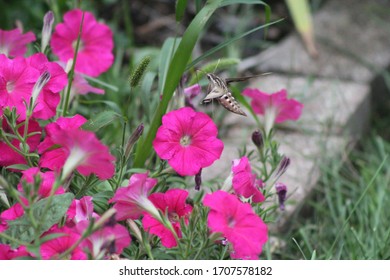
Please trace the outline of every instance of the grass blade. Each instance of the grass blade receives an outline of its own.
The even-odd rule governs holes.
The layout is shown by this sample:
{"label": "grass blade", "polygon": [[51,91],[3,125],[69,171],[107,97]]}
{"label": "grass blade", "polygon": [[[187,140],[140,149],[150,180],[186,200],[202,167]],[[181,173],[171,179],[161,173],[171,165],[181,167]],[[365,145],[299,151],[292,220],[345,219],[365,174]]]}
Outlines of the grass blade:
{"label": "grass blade", "polygon": [[218,51],[232,43],[258,30],[266,28],[272,25],[280,22],[284,20],[285,19],[280,19],[275,21],[274,21],[254,28],[244,33],[243,33],[231,38],[231,39],[227,40],[211,49],[207,51],[202,55],[195,59],[190,63],[187,65],[186,70],[188,70],[197,64],[201,61],[217,52]]}

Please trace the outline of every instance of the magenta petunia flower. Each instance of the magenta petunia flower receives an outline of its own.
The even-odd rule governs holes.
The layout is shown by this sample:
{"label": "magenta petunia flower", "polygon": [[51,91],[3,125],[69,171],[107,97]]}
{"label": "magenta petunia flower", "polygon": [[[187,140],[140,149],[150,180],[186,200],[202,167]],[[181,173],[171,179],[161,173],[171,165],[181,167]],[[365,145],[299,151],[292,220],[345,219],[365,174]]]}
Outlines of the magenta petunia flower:
{"label": "magenta petunia flower", "polygon": [[258,257],[262,251],[263,245],[267,242],[268,236],[266,224],[256,215],[250,205],[250,204],[241,202],[236,196],[223,191],[218,191],[206,195],[203,202],[205,206],[211,207],[208,216],[208,225],[212,232],[218,232],[222,234],[232,246],[231,257],[237,259],[258,259]]}
{"label": "magenta petunia flower", "polygon": [[303,108],[303,104],[294,99],[287,99],[287,93],[285,89],[275,93],[270,94],[262,92],[257,89],[246,88],[242,94],[252,98],[251,105],[255,113],[260,115],[264,115],[265,121],[265,128],[267,135],[275,123],[280,123],[289,120],[295,120],[299,119]]}
{"label": "magenta petunia flower", "polygon": [[41,93],[39,94],[38,99],[33,112],[33,117],[46,120],[56,115],[56,109],[60,101],[60,92],[64,89],[68,82],[67,75],[66,73],[60,65],[54,62],[49,62],[46,56],[41,53],[37,53],[26,59],[27,64],[32,67],[38,70],[40,75],[47,71],[50,73],[50,79],[47,83],[43,88]]}
{"label": "magenta petunia flower", "polygon": [[[9,166],[15,164],[27,164],[25,158],[20,154],[7,145],[1,138],[0,141],[0,166]],[[30,119],[28,127],[28,132],[31,136],[27,138],[27,142],[30,152],[35,151],[39,144],[42,130],[37,121],[31,120]],[[10,128],[5,120],[3,120],[1,129],[5,132],[13,135],[15,137],[10,140],[11,144],[16,148],[20,148],[20,142],[17,138],[12,132]],[[24,134],[25,125],[21,125],[18,129],[19,134],[22,135]]]}
{"label": "magenta petunia flower", "polygon": [[45,129],[47,135],[45,140],[39,145],[38,150],[42,155],[40,159],[40,166],[48,168],[52,170],[58,170],[63,168],[63,178],[69,176],[71,172],[76,169],[82,175],[87,176],[93,173],[96,174],[99,179],[104,180],[112,177],[115,170],[114,162],[115,158],[110,153],[108,147],[102,144],[97,138],[93,132],[88,131],[84,131],[79,128],[85,119],[79,116],[71,118],[60,118],[54,123],[49,124]]}
{"label": "magenta petunia flower", "polygon": [[27,50],[27,44],[28,44],[36,40],[34,33],[30,31],[24,34],[21,33],[23,32],[18,28],[8,31],[4,30],[0,30],[0,54],[4,54],[8,57],[24,56]]}
{"label": "magenta petunia flower", "polygon": [[129,181],[129,185],[126,187],[122,187],[118,188],[113,198],[109,200],[109,203],[114,203],[113,207],[117,212],[116,217],[118,221],[129,219],[137,219],[146,211],[151,213],[154,215],[159,215],[158,211],[153,204],[148,198],[149,193],[153,187],[158,183],[157,179],[149,178],[147,173],[138,173],[132,175]]}
{"label": "magenta petunia flower", "polygon": [[91,86],[88,82],[83,76],[82,74],[76,72],[74,76],[74,79],[72,85],[71,92],[71,96],[80,95],[85,95],[89,93],[102,94],[106,92],[102,89]]}
{"label": "magenta petunia flower", "polygon": [[[26,170],[22,172],[23,176],[21,178],[20,182],[17,187],[20,192],[24,193],[24,190],[22,186],[22,182],[24,181],[31,184],[34,183],[34,177],[39,177],[41,181],[39,188],[35,194],[39,196],[39,198],[44,198],[49,196],[52,190],[52,188],[54,184],[56,176],[54,172],[50,171],[45,172],[41,172],[38,167],[34,167]],[[63,194],[65,191],[61,185],[55,192],[54,194]],[[30,196],[31,195],[35,192],[31,188],[30,192]],[[27,203],[27,201],[24,202]]]}
{"label": "magenta petunia flower", "polygon": [[28,253],[25,246],[21,246],[15,249],[12,249],[11,246],[10,246],[6,244],[0,244],[0,260],[12,260],[24,257],[26,257],[30,256],[29,251]]}
{"label": "magenta petunia flower", "polygon": [[[83,240],[81,244],[83,250],[91,254],[92,259],[102,259],[110,255],[115,254],[121,254],[124,248],[130,245],[131,239],[128,230],[124,226],[117,223],[113,224],[107,223],[101,228],[96,231]],[[81,234],[87,229],[89,222],[87,221],[82,221],[77,224],[77,230]]]}
{"label": "magenta petunia flower", "polygon": [[250,164],[248,158],[244,156],[240,159],[234,159],[232,169],[233,177],[232,182],[233,188],[236,194],[245,198],[252,198],[252,201],[256,203],[263,202],[265,198],[259,189],[264,184],[260,179],[256,179],[256,175],[252,173]]}
{"label": "magenta petunia flower", "polygon": [[50,76],[49,80],[38,95],[34,108],[32,116],[38,119],[48,119],[55,116],[57,106],[60,100],[59,92],[64,88],[67,83],[67,76],[63,69],[57,64],[49,61],[43,53],[39,53],[27,58],[18,57],[14,59],[9,59],[4,55],[0,54],[0,115],[2,109],[6,107],[15,108],[19,115],[19,120],[22,121],[26,118],[26,104],[29,104],[34,87],[41,75],[47,72]]}
{"label": "magenta petunia flower", "polygon": [[[188,225],[188,217],[192,211],[192,207],[188,204],[186,204],[186,199],[188,195],[188,191],[180,189],[171,189],[164,193],[154,193],[149,196],[149,198],[159,210],[163,213],[167,213],[169,221],[170,221],[178,237],[182,237],[180,223],[180,219],[184,219],[184,223]],[[177,246],[177,243],[174,236],[172,232],[168,229],[158,220],[151,215],[146,212],[142,220],[142,224],[146,231],[159,237],[160,237],[162,245],[168,248],[171,248]]]}
{"label": "magenta petunia flower", "polygon": [[220,158],[224,146],[222,141],[217,138],[218,131],[216,126],[210,117],[204,113],[200,112],[196,112],[188,106],[180,109],[170,112],[163,116],[161,125],[157,132],[156,137],[153,142],[154,148],[159,157],[167,161],[177,173],[183,176],[188,175],[196,175],[201,169],[212,165],[214,161]]}
{"label": "magenta petunia flower", "polygon": [[[55,225],[42,236],[45,236],[51,234],[56,234],[56,233],[64,235],[51,239],[43,243],[40,247],[40,254],[44,260],[53,259],[58,259],[59,256],[70,248],[79,240],[81,236],[80,234],[65,226],[60,228],[56,225]],[[72,260],[85,260],[87,257],[85,253],[82,249],[80,245],[72,251],[68,257]]]}
{"label": "magenta petunia flower", "polygon": [[[75,68],[76,71],[95,77],[108,70],[113,63],[114,57],[112,52],[113,48],[113,33],[107,25],[97,22],[93,14],[89,12],[84,12],[84,18],[82,30]],[[53,53],[57,55],[61,61],[67,62],[69,59],[73,59],[82,17],[83,11],[77,9],[66,12],[64,16],[64,22],[57,25],[54,32],[50,43]]]}
{"label": "magenta petunia flower", "polygon": [[41,73],[36,68],[29,66],[25,58],[19,57],[12,59],[7,58],[4,54],[0,54],[0,114],[2,114],[2,109],[6,107],[14,108],[15,107],[18,114],[20,115],[19,120],[22,121],[26,118],[26,103],[29,104],[33,88]]}

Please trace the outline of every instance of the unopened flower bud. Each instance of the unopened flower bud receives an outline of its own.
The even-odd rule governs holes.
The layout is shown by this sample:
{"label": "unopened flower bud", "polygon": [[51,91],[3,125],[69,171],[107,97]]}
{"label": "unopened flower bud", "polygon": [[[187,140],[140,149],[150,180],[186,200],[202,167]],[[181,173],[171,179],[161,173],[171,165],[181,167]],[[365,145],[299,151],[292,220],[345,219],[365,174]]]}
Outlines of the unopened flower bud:
{"label": "unopened flower bud", "polygon": [[257,130],[252,133],[252,140],[255,145],[260,149],[263,147],[264,143],[263,136],[261,132]]}
{"label": "unopened flower bud", "polygon": [[200,189],[200,188],[202,181],[201,177],[202,169],[200,169],[200,170],[195,176],[195,190],[199,191]]}
{"label": "unopened flower bud", "polygon": [[276,191],[278,196],[279,204],[279,208],[283,211],[285,210],[285,206],[284,204],[286,200],[287,190],[286,184],[280,183],[279,182],[275,184]]}
{"label": "unopened flower bud", "polygon": [[283,175],[286,171],[288,167],[290,164],[290,159],[287,157],[283,157],[279,164],[278,171],[277,169],[276,177],[278,178]]}
{"label": "unopened flower bud", "polygon": [[45,14],[43,22],[42,34],[41,45],[41,51],[43,54],[49,42],[51,37],[52,29],[54,21],[54,15],[52,11],[50,11]]}
{"label": "unopened flower bud", "polygon": [[125,156],[126,160],[128,157],[129,159],[130,153],[134,145],[138,140],[142,134],[144,129],[144,125],[141,123],[132,134],[129,139],[127,143],[126,149],[125,152]]}
{"label": "unopened flower bud", "polygon": [[32,93],[32,106],[34,106],[37,99],[44,86],[47,84],[51,77],[51,75],[48,71],[44,71],[44,73],[39,77],[37,82],[35,84]]}

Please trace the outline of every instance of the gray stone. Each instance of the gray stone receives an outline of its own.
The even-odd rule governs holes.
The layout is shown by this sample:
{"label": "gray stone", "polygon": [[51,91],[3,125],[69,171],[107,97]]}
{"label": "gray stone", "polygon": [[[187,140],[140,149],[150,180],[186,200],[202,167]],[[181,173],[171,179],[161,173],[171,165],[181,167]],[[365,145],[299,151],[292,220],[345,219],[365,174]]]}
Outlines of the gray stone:
{"label": "gray stone", "polygon": [[364,83],[371,81],[377,74],[390,64],[390,54],[389,50],[390,40],[389,24],[390,20],[390,2],[380,0],[368,1],[345,0],[341,1],[333,0],[327,2],[324,6],[314,17],[314,27],[319,55],[317,59],[310,58],[298,35],[294,33],[278,44],[264,51],[257,56],[244,60],[238,69],[244,69],[256,65],[259,71],[265,71],[311,75],[317,77],[337,78],[343,80],[351,80]]}
{"label": "gray stone", "polygon": [[[326,131],[331,134],[344,135],[348,134],[357,139],[367,127],[369,118],[370,98],[370,91],[369,86],[354,82],[342,81],[334,79],[312,79],[301,77],[291,77],[283,75],[274,74],[269,76],[253,80],[248,87],[253,88],[258,88],[261,92],[271,93],[276,92],[284,88],[288,91],[288,98],[294,98],[303,103],[304,107],[301,118],[297,121],[289,121],[278,126],[280,127],[300,131],[305,134],[322,132]],[[224,122],[232,128],[237,126],[242,127],[251,127],[255,128],[257,125],[252,116],[244,117],[229,113],[225,118]]]}

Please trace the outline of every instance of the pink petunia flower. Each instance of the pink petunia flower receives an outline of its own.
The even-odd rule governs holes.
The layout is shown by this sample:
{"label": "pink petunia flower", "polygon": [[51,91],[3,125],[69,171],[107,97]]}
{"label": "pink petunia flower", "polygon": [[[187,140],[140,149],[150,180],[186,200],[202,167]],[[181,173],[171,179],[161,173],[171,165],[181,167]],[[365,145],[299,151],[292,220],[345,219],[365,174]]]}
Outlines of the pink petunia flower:
{"label": "pink petunia flower", "polygon": [[257,89],[246,88],[242,94],[252,98],[251,105],[255,113],[260,115],[264,115],[265,121],[265,130],[267,134],[269,133],[275,123],[280,123],[289,120],[295,120],[299,119],[303,108],[303,104],[294,99],[287,99],[287,93],[285,89],[275,93],[270,94],[262,92]]}
{"label": "pink petunia flower", "polygon": [[[60,228],[55,224],[51,229],[46,232],[43,236],[45,236],[49,234],[53,234],[58,233],[63,235],[47,241],[43,243],[40,247],[40,254],[44,260],[53,259],[58,259],[61,254],[66,252],[70,248],[79,240],[81,236],[80,234],[65,226]],[[87,257],[83,251],[80,245],[72,251],[68,257],[72,260],[85,260]]]}
{"label": "pink petunia flower", "polygon": [[[21,178],[20,182],[17,187],[20,192],[24,193],[24,191],[22,183],[24,181],[31,184],[34,183],[34,177],[39,177],[41,181],[40,185],[36,193],[31,189],[30,191],[30,195],[34,194],[39,196],[39,198],[44,198],[49,196],[52,190],[56,177],[55,173],[51,171],[43,172],[40,171],[38,167],[34,167],[26,170],[22,172],[24,174]],[[54,193],[55,194],[63,194],[65,191],[61,185]]]}
{"label": "pink petunia flower", "polygon": [[106,92],[102,89],[91,86],[88,82],[83,76],[82,74],[76,72],[74,76],[74,79],[72,85],[71,92],[71,96],[80,95],[85,95],[89,93],[102,94]]}
{"label": "pink petunia flower", "polygon": [[28,253],[25,246],[21,246],[15,249],[12,249],[11,246],[10,246],[6,244],[0,244],[0,260],[12,260],[24,257],[26,257],[30,256],[29,251]]}
{"label": "pink petunia flower", "polygon": [[[9,166],[15,164],[27,164],[26,160],[23,156],[7,145],[7,143],[0,139],[0,166]],[[39,144],[42,130],[38,123],[34,120],[30,120],[28,126],[28,134],[32,136],[27,138],[27,142],[30,152],[34,152]],[[11,143],[14,147],[19,149],[21,143],[14,134],[9,126],[5,120],[3,120],[1,129],[5,132],[13,135],[15,138],[9,139]],[[25,125],[21,125],[18,129],[19,134],[22,135],[24,134]]]}
{"label": "pink petunia flower", "polygon": [[[84,12],[84,18],[75,68],[78,72],[86,74],[95,77],[108,70],[113,63],[114,57],[112,52],[113,48],[113,33],[107,25],[97,22],[93,14],[89,12]],[[66,12],[64,16],[64,22],[57,25],[54,32],[50,43],[53,53],[57,55],[61,61],[67,62],[69,59],[73,59],[82,17],[83,11],[77,9]]]}
{"label": "pink petunia flower", "polygon": [[[91,254],[92,259],[102,259],[110,255],[115,254],[120,254],[124,251],[122,250],[131,244],[131,239],[128,230],[123,226],[117,223],[113,224],[107,223],[101,228],[96,231],[90,235],[82,241],[81,246],[83,250]],[[89,221],[82,221],[77,224],[77,230],[82,234],[88,227]]]}
{"label": "pink petunia flower", "polygon": [[[26,118],[26,104],[29,104],[32,94],[34,86],[42,74],[47,71],[50,75],[50,79],[39,94],[36,101],[32,116],[39,119],[48,119],[56,115],[56,108],[60,100],[59,92],[64,88],[67,83],[67,75],[58,64],[48,61],[45,55],[38,53],[28,58],[18,57],[14,59],[10,59],[0,53],[0,109],[2,109],[6,107],[15,108],[19,116],[19,120],[22,121]],[[2,111],[0,110],[1,115]]]}
{"label": "pink petunia flower", "polygon": [[99,218],[99,215],[94,212],[94,207],[92,201],[93,198],[90,196],[85,196],[80,199],[81,200],[75,199],[73,200],[67,212],[67,226],[71,227],[83,221],[88,221],[92,218],[96,218],[95,219]]}
{"label": "pink petunia flower", "polygon": [[[20,115],[19,120],[22,121],[26,118],[26,103],[29,104],[33,88],[41,73],[35,68],[28,65],[26,59],[22,57],[16,57],[15,59],[11,59],[0,53],[0,109],[7,107],[16,108],[16,112]],[[2,114],[1,109],[0,114]]]}
{"label": "pink petunia flower", "polygon": [[37,53],[26,59],[27,64],[32,67],[38,70],[40,75],[47,71],[50,73],[50,79],[47,84],[43,87],[42,92],[39,94],[37,104],[36,102],[34,110],[32,116],[38,119],[44,119],[46,120],[56,115],[56,109],[60,101],[60,92],[64,89],[68,82],[67,75],[61,66],[55,62],[49,62],[46,56],[41,53]]}
{"label": "pink petunia flower", "polygon": [[180,109],[170,112],[163,116],[161,125],[157,132],[156,137],[153,142],[153,146],[156,152],[160,157],[168,162],[177,173],[183,176],[188,175],[196,175],[201,169],[212,165],[214,161],[220,158],[224,146],[222,141],[217,138],[218,131],[216,126],[210,117],[204,113],[200,112],[196,112],[188,106]]}
{"label": "pink petunia flower", "polygon": [[96,174],[99,179],[104,180],[112,177],[115,170],[114,162],[115,158],[110,153],[108,147],[102,144],[97,138],[93,132],[88,131],[84,131],[79,128],[85,119],[79,116],[71,118],[60,118],[54,123],[49,124],[45,129],[47,135],[45,140],[39,145],[38,150],[42,155],[39,166],[48,168],[52,170],[58,170],[63,168],[63,178],[69,176],[71,172],[76,169],[82,175],[87,176],[93,173]]}
{"label": "pink petunia flower", "polygon": [[[149,196],[149,198],[159,210],[163,213],[167,213],[169,221],[170,221],[178,237],[182,238],[180,223],[180,219],[184,219],[185,224],[188,224],[188,217],[192,211],[192,207],[188,204],[186,204],[186,199],[188,195],[188,191],[179,189],[171,189],[164,193],[154,193]],[[151,214],[146,213],[143,218],[142,221],[143,226],[147,232],[158,236],[161,240],[162,245],[168,248],[171,248],[177,246],[176,240],[172,232],[168,229],[158,220],[150,215]]]}
{"label": "pink petunia flower", "polygon": [[263,245],[267,242],[268,236],[266,224],[256,215],[250,205],[250,204],[241,202],[236,196],[223,191],[218,191],[206,195],[203,202],[205,206],[211,207],[208,216],[208,225],[212,232],[218,232],[222,234],[232,246],[231,257],[237,259],[258,259],[258,257],[262,251]]}
{"label": "pink petunia flower", "polygon": [[0,54],[4,54],[8,57],[24,56],[27,50],[27,44],[32,42],[36,40],[34,33],[30,31],[24,34],[21,33],[23,32],[18,28],[8,31],[4,30],[0,30]]}
{"label": "pink petunia flower", "polygon": [[263,202],[265,198],[259,189],[264,184],[260,179],[256,179],[256,175],[252,173],[250,164],[248,158],[244,156],[240,159],[234,159],[232,169],[233,177],[232,182],[233,188],[236,194],[245,198],[252,198],[252,201],[256,203]]}
{"label": "pink petunia flower", "polygon": [[17,203],[16,203],[8,209],[3,211],[0,215],[0,232],[2,232],[8,229],[8,225],[7,221],[14,220],[20,217],[24,214],[24,210],[21,204]]}
{"label": "pink petunia flower", "polygon": [[122,187],[118,188],[113,198],[109,200],[109,203],[115,203],[113,207],[117,212],[116,217],[118,221],[129,219],[137,219],[146,211],[158,216],[159,215],[158,211],[151,201],[148,198],[149,193],[153,187],[157,184],[157,179],[149,178],[147,173],[138,173],[132,175],[129,181],[129,185],[126,187]]}

